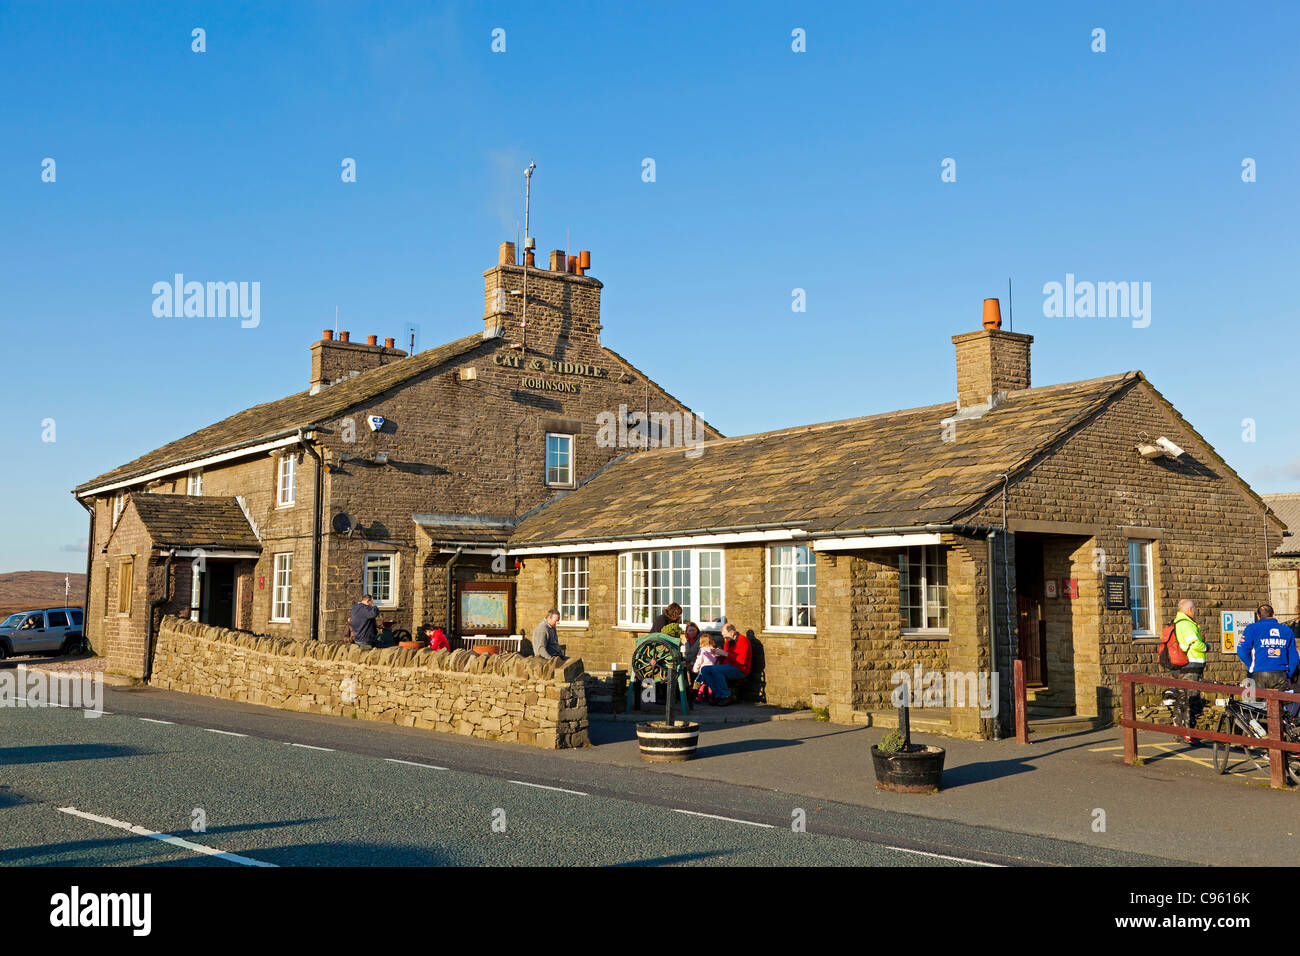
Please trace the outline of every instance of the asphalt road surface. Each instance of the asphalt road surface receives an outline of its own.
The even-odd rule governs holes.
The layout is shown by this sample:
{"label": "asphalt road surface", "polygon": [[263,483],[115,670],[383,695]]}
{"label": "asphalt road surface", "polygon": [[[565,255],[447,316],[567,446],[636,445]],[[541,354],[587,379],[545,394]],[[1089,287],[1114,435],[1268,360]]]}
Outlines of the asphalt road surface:
{"label": "asphalt road surface", "polygon": [[72,708],[0,708],[0,863],[7,865],[152,865],[281,866],[350,865],[617,865],[978,866],[1054,864],[1169,865],[1167,860],[1002,830],[826,802],[817,798],[668,773],[657,767],[628,767],[560,759],[554,754],[508,744],[490,744],[363,721],[308,715],[146,689],[108,687],[102,717],[88,718]]}

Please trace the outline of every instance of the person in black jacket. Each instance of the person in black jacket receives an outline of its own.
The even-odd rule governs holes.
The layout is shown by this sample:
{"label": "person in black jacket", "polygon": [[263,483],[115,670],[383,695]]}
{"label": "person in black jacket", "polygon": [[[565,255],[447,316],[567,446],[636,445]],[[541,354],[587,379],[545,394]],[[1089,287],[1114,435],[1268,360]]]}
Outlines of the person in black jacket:
{"label": "person in black jacket", "polygon": [[350,615],[350,622],[354,643],[359,645],[374,647],[377,642],[377,608],[375,608],[372,595],[366,594],[359,602],[353,605]]}

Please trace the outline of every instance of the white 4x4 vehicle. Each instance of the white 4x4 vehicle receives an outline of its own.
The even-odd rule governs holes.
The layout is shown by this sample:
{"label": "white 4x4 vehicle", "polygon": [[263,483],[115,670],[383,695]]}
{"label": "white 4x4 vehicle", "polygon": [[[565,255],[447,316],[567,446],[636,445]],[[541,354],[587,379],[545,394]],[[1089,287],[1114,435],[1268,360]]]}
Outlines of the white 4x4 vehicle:
{"label": "white 4x4 vehicle", "polygon": [[66,654],[76,653],[84,649],[83,614],[81,608],[51,608],[14,613],[0,623],[0,659],[16,655],[55,652]]}

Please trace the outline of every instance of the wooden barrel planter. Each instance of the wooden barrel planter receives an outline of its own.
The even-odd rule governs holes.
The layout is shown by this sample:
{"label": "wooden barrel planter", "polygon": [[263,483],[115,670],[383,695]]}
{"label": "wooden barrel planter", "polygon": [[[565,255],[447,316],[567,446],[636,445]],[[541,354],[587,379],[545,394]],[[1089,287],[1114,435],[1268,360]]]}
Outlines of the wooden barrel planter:
{"label": "wooden barrel planter", "polygon": [[893,752],[882,752],[872,744],[871,753],[878,789],[904,793],[929,793],[940,791],[945,749],[933,746],[913,745],[910,749]]}
{"label": "wooden barrel planter", "polygon": [[662,721],[638,723],[636,726],[642,760],[652,762],[667,762],[691,760],[695,755],[698,742],[700,724],[696,722],[674,720],[670,723]]}

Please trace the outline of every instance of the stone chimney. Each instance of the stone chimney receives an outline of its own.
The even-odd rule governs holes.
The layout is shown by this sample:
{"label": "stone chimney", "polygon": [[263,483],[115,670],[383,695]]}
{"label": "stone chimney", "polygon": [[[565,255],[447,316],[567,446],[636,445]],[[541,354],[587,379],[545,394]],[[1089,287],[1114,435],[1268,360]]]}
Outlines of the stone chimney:
{"label": "stone chimney", "polygon": [[1031,335],[1002,331],[999,300],[985,299],[983,325],[981,330],[953,336],[956,354],[958,409],[990,404],[1000,392],[1030,388],[1030,349],[1033,339]]}
{"label": "stone chimney", "polygon": [[349,331],[341,331],[336,341],[332,329],[325,329],[321,340],[311,343],[312,362],[310,385],[310,394],[316,394],[324,388],[371,369],[390,363],[406,356],[407,352],[393,347],[393,339],[387,338],[383,347],[377,344],[377,336],[369,335],[367,344],[351,342]]}
{"label": "stone chimney", "polygon": [[[590,251],[583,251],[576,256],[567,256],[562,249],[550,252],[550,269],[528,266],[527,339],[528,347],[552,352],[566,342],[599,344],[601,281],[583,273],[590,267]],[[484,339],[499,338],[509,344],[518,344],[522,337],[524,267],[517,263],[514,242],[502,242],[499,249],[498,264],[484,273],[485,287]]]}

